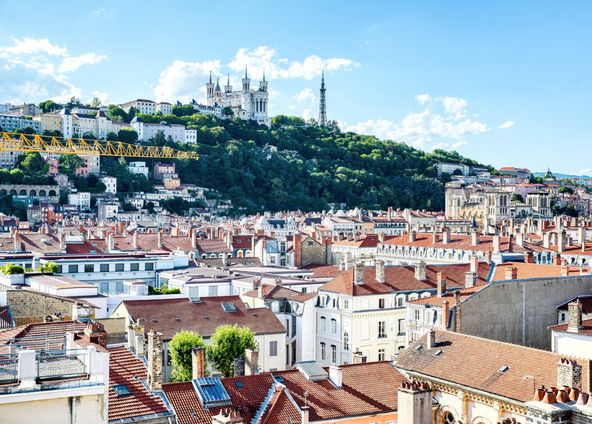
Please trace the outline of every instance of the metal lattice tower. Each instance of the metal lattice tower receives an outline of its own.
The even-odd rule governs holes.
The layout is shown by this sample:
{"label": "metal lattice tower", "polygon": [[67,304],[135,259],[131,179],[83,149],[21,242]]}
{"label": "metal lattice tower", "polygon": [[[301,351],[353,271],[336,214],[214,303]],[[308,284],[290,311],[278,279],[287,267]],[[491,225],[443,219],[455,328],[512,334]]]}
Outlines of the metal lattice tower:
{"label": "metal lattice tower", "polygon": [[324,126],[326,126],[327,122],[326,109],[326,91],[324,79],[324,70],[322,73],[322,78],[320,92],[319,115],[319,125]]}

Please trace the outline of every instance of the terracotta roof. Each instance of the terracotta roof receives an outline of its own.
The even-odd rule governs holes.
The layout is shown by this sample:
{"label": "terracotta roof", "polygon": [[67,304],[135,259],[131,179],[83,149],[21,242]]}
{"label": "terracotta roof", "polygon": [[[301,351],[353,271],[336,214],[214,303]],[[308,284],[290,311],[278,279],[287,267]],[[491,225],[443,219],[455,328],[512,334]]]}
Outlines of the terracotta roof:
{"label": "terracotta roof", "polygon": [[215,239],[197,239],[197,250],[203,253],[229,253],[233,251],[227,246],[223,240]]}
{"label": "terracotta roof", "polygon": [[[449,243],[443,243],[441,234],[437,243],[433,243],[433,233],[416,233],[416,241],[409,241],[409,234],[394,237],[384,242],[385,245],[393,245],[416,246],[450,249],[457,249],[473,251],[488,251],[493,252],[493,236],[479,236],[480,242],[476,245],[472,245],[471,240],[471,235],[457,234],[451,233]],[[513,239],[511,252],[523,252],[528,250],[532,250],[533,246],[527,245],[527,248],[521,247]],[[500,237],[500,252],[508,252],[509,242],[509,237]]]}
{"label": "terracotta roof", "polygon": [[[279,285],[269,284],[262,284],[262,290],[263,298],[268,299],[273,299],[278,300],[287,299],[295,301],[305,301],[312,298],[316,296],[315,292],[304,293],[287,288]],[[244,296],[251,297],[255,298],[259,296],[259,290],[255,289],[242,294]]]}
{"label": "terracotta roof", "polygon": [[[322,286],[319,290],[341,293],[354,296],[387,293],[395,291],[410,291],[433,290],[437,288],[437,272],[441,272],[446,280],[448,288],[459,288],[465,286],[465,273],[470,270],[470,264],[456,264],[452,265],[426,265],[426,281],[420,281],[415,278],[415,268],[411,266],[385,266],[385,283],[379,283],[375,277],[375,267],[366,267],[362,268],[364,275],[364,284],[354,284],[354,268],[340,274],[331,281]],[[479,263],[476,285],[484,285],[489,269],[489,263]]]}
{"label": "terracotta roof", "polygon": [[[149,392],[140,380],[147,380],[147,372],[144,363],[136,357],[125,347],[108,348],[110,354],[109,361],[109,398],[108,411],[109,421],[119,420],[129,418],[136,418],[149,415],[160,414],[171,414],[160,397]],[[118,395],[113,386],[119,385],[125,385],[130,392],[130,395]]]}
{"label": "terracotta roof", "polygon": [[343,272],[339,266],[333,265],[324,265],[310,264],[302,268],[304,269],[312,271],[313,275],[309,278],[318,278],[335,277]]}
{"label": "terracotta roof", "polygon": [[397,392],[394,388],[398,387],[403,380],[403,376],[396,370],[390,362],[371,362],[362,364],[341,365],[343,376],[342,389],[337,388],[328,380],[315,382],[307,380],[299,370],[282,371],[273,374],[282,377],[284,384],[298,405],[305,405],[304,391],[308,393],[307,402],[310,408],[310,420],[325,420],[397,411]]}
{"label": "terracotta roof", "polygon": [[302,418],[300,412],[292,402],[289,397],[288,392],[284,386],[278,385],[270,400],[269,404],[264,413],[261,419],[262,424],[293,423],[298,423],[302,421]]}
{"label": "terracotta roof", "polygon": [[[592,318],[587,320],[583,320],[581,328],[579,328],[577,332],[569,332],[575,334],[581,334],[589,336],[592,336]],[[556,331],[568,332],[568,323],[557,325],[547,327],[551,330]]]}
{"label": "terracotta roof", "polygon": [[[563,356],[555,353],[503,342],[446,331],[436,331],[436,346],[430,350],[426,348],[426,334],[400,353],[395,366],[401,370],[439,379],[518,401],[525,402],[532,399],[535,386],[557,387],[557,364]],[[587,377],[583,379],[582,390],[587,393],[590,388],[590,361],[576,360],[583,368],[582,375]]]}
{"label": "terracotta roof", "polygon": [[[209,338],[218,326],[228,324],[236,324],[248,327],[257,334],[270,334],[285,333],[285,328],[269,308],[247,308],[238,296],[201,297],[200,302],[192,302],[187,298],[132,300],[123,301],[118,308],[123,306],[135,322],[141,318],[145,320],[145,327],[146,333],[151,328],[162,333],[165,340],[169,340],[178,332],[182,330],[189,330],[197,332],[205,338]],[[222,306],[223,303],[232,303],[236,308],[236,312],[225,312]]]}
{"label": "terracotta roof", "polygon": [[251,249],[252,245],[253,235],[233,235],[232,240],[232,244],[233,248],[238,249]]}
{"label": "terracotta roof", "polygon": [[[506,267],[515,267],[517,270],[517,275],[519,279],[555,277],[561,276],[562,266],[558,265],[515,262],[507,262],[502,264],[496,265],[491,281],[496,281],[505,280],[505,275]],[[585,267],[567,267],[568,276],[574,276],[581,275],[580,270],[585,274],[590,274],[590,269]]]}
{"label": "terracotta roof", "polygon": [[[353,247],[360,248],[375,248],[379,244],[379,240],[378,235],[374,234],[369,234],[364,237],[357,240],[350,240],[346,239],[335,242],[332,244],[335,246]],[[385,239],[389,239],[386,236]]]}

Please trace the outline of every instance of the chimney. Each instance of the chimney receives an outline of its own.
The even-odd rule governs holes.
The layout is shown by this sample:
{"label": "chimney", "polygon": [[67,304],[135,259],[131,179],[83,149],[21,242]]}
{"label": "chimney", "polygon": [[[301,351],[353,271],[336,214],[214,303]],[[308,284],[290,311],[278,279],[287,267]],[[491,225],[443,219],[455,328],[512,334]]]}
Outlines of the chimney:
{"label": "chimney", "polygon": [[60,249],[61,251],[65,251],[66,249],[65,237],[65,233],[63,231],[59,233]]}
{"label": "chimney", "polygon": [[578,364],[575,360],[571,360],[566,358],[561,358],[557,364],[557,387],[563,387],[565,386],[582,391],[582,366]]}
{"label": "chimney", "polygon": [[565,264],[562,264],[561,267],[560,272],[560,276],[565,277],[569,276],[569,266]]}
{"label": "chimney", "polygon": [[553,258],[553,264],[557,266],[558,266],[562,265],[562,261],[563,262],[560,254],[556,254]]}
{"label": "chimney", "polygon": [[416,237],[417,233],[415,230],[410,230],[409,235],[409,242],[414,242],[416,241]]}
{"label": "chimney", "polygon": [[259,354],[258,350],[246,349],[245,352],[245,376],[251,375],[255,375],[259,373],[259,363],[258,365]]}
{"label": "chimney", "polygon": [[479,243],[480,242],[478,233],[475,230],[471,232],[471,245],[473,246],[477,246]]}
{"label": "chimney", "polygon": [[470,271],[476,273],[478,272],[479,264],[479,260],[477,256],[476,255],[472,255],[470,259]]}
{"label": "chimney", "polygon": [[194,346],[192,349],[192,379],[201,378],[205,376],[205,348],[201,346]]}
{"label": "chimney", "polygon": [[380,260],[376,260],[375,262],[376,274],[376,280],[380,283],[385,283],[385,265],[384,261]]}
{"label": "chimney", "polygon": [[436,232],[435,231],[432,235],[432,242],[433,244],[437,244],[438,243],[440,238],[439,239],[439,234]]}
{"label": "chimney", "polygon": [[566,239],[564,230],[562,230],[557,233],[557,249],[558,253],[562,253],[565,249]]}
{"label": "chimney", "polygon": [[192,228],[190,230],[191,245],[193,249],[196,249],[197,247],[197,233],[196,229]]}
{"label": "chimney", "polygon": [[162,388],[163,376],[163,351],[162,334],[151,329],[149,330],[148,337],[148,385],[151,390],[159,390]]}
{"label": "chimney", "polygon": [[221,408],[219,414],[211,416],[211,424],[244,424],[245,422],[242,417],[240,413],[231,409]]}
{"label": "chimney", "polygon": [[532,251],[527,251],[525,252],[524,253],[524,262],[527,263],[534,263],[534,256]]}
{"label": "chimney", "polygon": [[576,300],[568,304],[568,331],[577,333],[582,327],[582,305],[579,299]]}
{"label": "chimney", "polygon": [[384,243],[384,233],[379,233],[378,235],[378,239],[379,243]]}
{"label": "chimney", "polygon": [[294,265],[297,269],[302,267],[302,235],[299,233],[293,235],[293,241],[294,261]]}
{"label": "chimney", "polygon": [[500,251],[500,236],[498,235],[494,235],[492,239],[493,251],[493,253],[499,253]]}
{"label": "chimney", "polygon": [[98,322],[88,322],[84,332],[89,338],[89,341],[103,347],[107,347],[107,333],[104,328],[102,324]]}
{"label": "chimney", "polygon": [[442,232],[443,238],[442,243],[445,244],[449,244],[450,242],[450,229],[447,227],[446,226],[443,230],[443,234]]}
{"label": "chimney", "polygon": [[430,329],[427,334],[426,344],[426,348],[429,349],[431,349],[435,347],[436,345],[435,336],[435,332],[433,328],[430,328]]}
{"label": "chimney", "polygon": [[506,267],[505,265],[505,280],[513,280],[518,278],[518,272],[516,267],[511,265],[507,265]]}
{"label": "chimney", "polygon": [[134,250],[138,250],[138,235],[137,231],[134,231],[133,236],[133,248]]}
{"label": "chimney", "polygon": [[437,295],[438,297],[442,297],[446,292],[447,287],[446,286],[446,281],[443,277],[443,276],[442,272],[437,272],[436,278],[437,284]]}
{"label": "chimney", "polygon": [[305,406],[300,407],[301,413],[301,424],[309,424],[309,409],[308,405],[303,405]]}
{"label": "chimney", "polygon": [[458,290],[454,292],[455,304],[455,326],[454,331],[461,333],[461,322],[462,318],[461,311],[461,301],[460,290],[459,292]]}
{"label": "chimney", "polygon": [[477,275],[475,272],[466,272],[465,275],[465,288],[471,288],[475,286],[476,285]]}
{"label": "chimney", "polygon": [[415,264],[415,278],[420,281],[425,281],[427,277],[426,276],[426,263],[422,260]]}
{"label": "chimney", "polygon": [[549,249],[551,245],[551,239],[550,241],[551,233],[547,232],[543,234],[543,247],[547,249]]}
{"label": "chimney", "polygon": [[364,269],[360,264],[356,263],[355,263],[353,268],[354,282],[355,284],[360,285],[364,284]]}
{"label": "chimney", "polygon": [[157,244],[159,249],[162,249],[163,247],[162,234],[162,230],[159,230],[157,234]]}
{"label": "chimney", "polygon": [[17,230],[14,232],[13,239],[14,247],[14,251],[18,252],[22,251],[21,242],[21,238],[20,233],[17,228]]}
{"label": "chimney", "polygon": [[585,245],[586,239],[586,227],[583,225],[578,228],[578,241],[580,245],[580,246]]}
{"label": "chimney", "polygon": [[343,371],[341,367],[336,365],[331,365],[329,369],[329,379],[333,385],[337,388],[342,388],[343,380]]}
{"label": "chimney", "polygon": [[523,233],[518,233],[516,236],[516,242],[518,246],[523,247],[524,245],[524,237]]}
{"label": "chimney", "polygon": [[442,327],[445,331],[447,329],[449,309],[449,304],[448,300],[444,300],[442,306]]}
{"label": "chimney", "polygon": [[[112,253],[114,249],[114,238],[112,233],[108,233],[107,240],[107,251],[108,253]],[[62,234],[63,236],[63,233]]]}

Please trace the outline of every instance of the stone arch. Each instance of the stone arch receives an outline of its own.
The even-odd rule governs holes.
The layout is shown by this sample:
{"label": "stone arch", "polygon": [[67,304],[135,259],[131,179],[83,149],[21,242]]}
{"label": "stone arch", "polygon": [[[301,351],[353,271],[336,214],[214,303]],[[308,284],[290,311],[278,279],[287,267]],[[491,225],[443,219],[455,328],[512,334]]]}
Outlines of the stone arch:
{"label": "stone arch", "polygon": [[17,195],[17,191],[15,189],[11,189],[10,192],[11,195]]}
{"label": "stone arch", "polygon": [[43,190],[43,189],[39,191],[39,196],[46,196],[47,194],[46,190]]}
{"label": "stone arch", "polygon": [[27,191],[25,189],[21,189],[19,192],[19,195],[24,196],[28,195],[27,194]]}
{"label": "stone arch", "polygon": [[7,195],[7,193],[6,189],[1,189],[0,191],[0,195]]}
{"label": "stone arch", "polygon": [[51,196],[56,196],[57,194],[55,190],[49,190],[49,191],[48,195]]}
{"label": "stone arch", "polygon": [[32,189],[31,191],[30,189],[29,195],[31,196],[35,196],[37,195],[36,190]]}

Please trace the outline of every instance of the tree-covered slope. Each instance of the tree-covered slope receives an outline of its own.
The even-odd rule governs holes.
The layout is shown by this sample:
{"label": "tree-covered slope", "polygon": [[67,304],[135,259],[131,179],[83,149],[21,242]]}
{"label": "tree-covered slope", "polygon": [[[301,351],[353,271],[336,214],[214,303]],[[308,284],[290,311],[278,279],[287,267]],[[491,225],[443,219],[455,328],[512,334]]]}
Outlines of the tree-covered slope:
{"label": "tree-covered slope", "polygon": [[[271,129],[251,122],[238,120],[222,120],[197,114],[185,116],[168,115],[163,117],[139,115],[145,121],[179,123],[198,130],[199,146],[181,145],[161,139],[151,140],[150,144],[166,144],[182,149],[196,149],[201,156],[199,161],[177,161],[177,168],[182,181],[218,190],[238,207],[244,207],[249,213],[267,210],[326,210],[329,203],[344,203],[352,207],[385,208],[389,206],[442,210],[444,199],[443,182],[438,179],[434,164],[439,161],[450,161],[478,165],[474,161],[464,158],[457,153],[439,150],[429,153],[411,147],[406,144],[380,140],[373,136],[342,132],[335,125],[326,128],[307,123],[300,118],[280,116],[274,118]],[[182,110],[176,110],[177,115],[183,115]]]}

